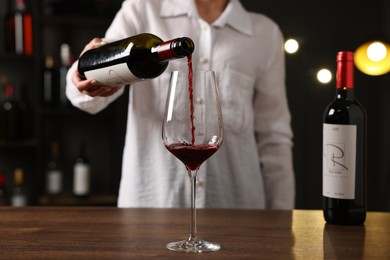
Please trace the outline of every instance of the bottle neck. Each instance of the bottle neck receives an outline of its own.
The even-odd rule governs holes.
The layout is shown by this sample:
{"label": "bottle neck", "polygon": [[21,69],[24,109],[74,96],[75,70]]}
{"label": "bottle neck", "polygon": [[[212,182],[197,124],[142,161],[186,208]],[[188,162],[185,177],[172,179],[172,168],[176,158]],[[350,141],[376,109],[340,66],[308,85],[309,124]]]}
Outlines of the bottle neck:
{"label": "bottle neck", "polygon": [[343,87],[345,88],[337,88],[336,93],[336,98],[339,99],[343,99],[354,100],[355,94],[354,95],[354,90],[353,88],[349,88]]}
{"label": "bottle neck", "polygon": [[14,99],[14,95],[15,91],[13,85],[9,84],[7,84],[5,88],[5,92],[4,94],[5,98],[7,101],[12,100]]}
{"label": "bottle neck", "polygon": [[82,158],[82,159],[86,160],[86,144],[84,141],[80,142],[79,151],[79,153],[78,158]]}
{"label": "bottle neck", "polygon": [[191,55],[194,50],[194,44],[193,42],[190,38],[184,37],[180,38],[178,38],[168,41],[162,43],[157,46],[156,47],[153,51],[157,53],[160,60],[165,61],[186,57],[190,55]]}
{"label": "bottle neck", "polygon": [[354,64],[353,57],[351,53],[342,53],[340,52],[337,58],[337,63],[336,86],[336,94],[337,98],[342,98],[353,99],[354,97]]}
{"label": "bottle neck", "polygon": [[23,0],[16,0],[15,3],[15,10],[20,12],[24,12],[26,9],[25,1]]}
{"label": "bottle neck", "polygon": [[4,174],[0,174],[0,186],[5,186],[6,182],[6,179]]}
{"label": "bottle neck", "polygon": [[51,147],[51,159],[55,161],[58,160],[59,152],[59,146],[57,142],[52,142]]}
{"label": "bottle neck", "polygon": [[18,169],[15,170],[14,175],[14,182],[16,186],[21,186],[23,183],[23,172],[22,170],[18,168]]}

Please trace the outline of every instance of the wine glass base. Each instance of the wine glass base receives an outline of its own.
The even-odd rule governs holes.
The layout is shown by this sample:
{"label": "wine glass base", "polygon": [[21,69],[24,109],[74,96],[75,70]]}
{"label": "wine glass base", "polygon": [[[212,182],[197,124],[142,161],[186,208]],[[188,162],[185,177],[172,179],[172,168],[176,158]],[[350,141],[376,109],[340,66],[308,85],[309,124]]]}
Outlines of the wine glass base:
{"label": "wine glass base", "polygon": [[166,245],[167,249],[178,252],[196,253],[211,252],[218,251],[221,247],[221,245],[216,243],[209,242],[202,240],[182,240],[184,241],[172,242]]}

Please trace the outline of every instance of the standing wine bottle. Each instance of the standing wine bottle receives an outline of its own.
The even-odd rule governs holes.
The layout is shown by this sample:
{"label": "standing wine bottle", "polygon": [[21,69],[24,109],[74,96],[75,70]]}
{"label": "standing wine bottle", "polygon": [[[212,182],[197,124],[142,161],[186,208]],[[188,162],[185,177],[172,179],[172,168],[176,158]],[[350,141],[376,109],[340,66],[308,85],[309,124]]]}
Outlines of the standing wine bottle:
{"label": "standing wine bottle", "polygon": [[27,205],[27,197],[24,188],[24,174],[22,169],[21,168],[17,168],[14,172],[14,183],[12,191],[11,200],[11,206],[18,207],[22,207]]}
{"label": "standing wine bottle", "polygon": [[15,0],[14,6],[10,12],[6,17],[5,28],[6,34],[5,32],[6,44],[5,42],[6,51],[12,53],[28,55],[33,55],[33,33],[32,16],[26,9],[25,0]]}
{"label": "standing wine bottle", "polygon": [[70,47],[67,43],[63,43],[62,45],[61,43],[60,51],[61,65],[59,69],[59,101],[61,106],[64,106],[68,104],[68,100],[65,93],[66,91],[66,76],[69,68],[70,68],[72,60],[71,52]]}
{"label": "standing wine bottle", "polygon": [[1,103],[0,110],[0,140],[14,141],[20,139],[20,127],[19,123],[20,117],[20,110],[15,98],[15,89],[13,85],[8,82],[4,87],[4,99]]}
{"label": "standing wine bottle", "polygon": [[8,205],[8,194],[6,186],[6,175],[4,173],[0,173],[0,206],[4,206]]}
{"label": "standing wine bottle", "polygon": [[152,79],[162,74],[168,65],[169,60],[177,59],[191,55],[194,49],[194,42],[188,37],[178,38],[164,42],[155,35],[144,33],[104,45],[86,52],[79,58],[78,71],[82,78],[94,79],[108,86],[121,86],[145,79]]}
{"label": "standing wine bottle", "polygon": [[354,66],[353,52],[339,52],[337,55],[337,71],[336,96],[326,109],[324,114],[323,135],[323,209],[324,217],[327,222],[332,224],[349,225],[359,225],[364,223],[366,215],[366,140],[367,118],[365,110],[359,102],[354,98],[354,80],[353,76]]}
{"label": "standing wine bottle", "polygon": [[53,91],[54,93],[55,85],[54,60],[52,56],[47,56],[45,59],[45,69],[43,75],[43,104],[48,107],[52,107],[55,103],[54,96]]}
{"label": "standing wine bottle", "polygon": [[60,166],[59,159],[59,147],[58,142],[52,142],[51,147],[51,151],[50,161],[49,161],[47,166],[46,181],[46,191],[48,195],[59,195],[62,193],[63,181],[63,174]]}
{"label": "standing wine bottle", "polygon": [[85,151],[85,143],[81,141],[80,145],[80,149],[79,154],[75,161],[73,171],[73,192],[75,196],[80,197],[85,197],[89,195],[90,193],[90,166],[87,159],[86,160]]}

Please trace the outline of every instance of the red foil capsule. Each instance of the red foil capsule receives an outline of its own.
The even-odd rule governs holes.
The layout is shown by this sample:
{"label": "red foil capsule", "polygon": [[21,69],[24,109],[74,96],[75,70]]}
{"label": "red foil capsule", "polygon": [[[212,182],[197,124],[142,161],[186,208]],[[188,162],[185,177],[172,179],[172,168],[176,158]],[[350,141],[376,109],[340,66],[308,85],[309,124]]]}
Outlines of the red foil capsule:
{"label": "red foil capsule", "polygon": [[161,60],[168,60],[172,59],[176,57],[172,47],[171,46],[175,39],[173,40],[167,41],[160,44],[158,48],[158,55]]}
{"label": "red foil capsule", "polygon": [[337,62],[336,88],[353,88],[354,86],[354,56],[353,52],[345,51],[341,51],[343,52],[338,52],[336,60]]}
{"label": "red foil capsule", "polygon": [[162,43],[158,46],[157,51],[160,60],[164,61],[168,61],[174,59],[180,58],[191,55],[194,50],[194,44],[192,40],[190,38],[186,37],[180,37],[182,38],[178,38],[168,41]]}

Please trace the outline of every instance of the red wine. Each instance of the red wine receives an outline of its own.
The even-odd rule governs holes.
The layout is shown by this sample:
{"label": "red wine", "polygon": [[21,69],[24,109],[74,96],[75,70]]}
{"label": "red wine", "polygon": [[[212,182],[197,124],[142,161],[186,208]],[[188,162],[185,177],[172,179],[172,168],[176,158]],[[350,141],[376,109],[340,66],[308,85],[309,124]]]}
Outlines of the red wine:
{"label": "red wine", "polygon": [[209,158],[212,155],[219,149],[219,145],[210,145],[206,144],[196,145],[192,145],[180,143],[175,143],[177,144],[165,145],[165,146],[170,152],[185,164],[187,168],[193,171],[197,170],[205,160]]}
{"label": "red wine", "polygon": [[326,109],[324,114],[323,137],[323,209],[324,217],[327,222],[332,224],[349,225],[359,225],[364,223],[366,215],[366,134],[367,124],[366,113],[363,107],[354,97],[354,84],[353,75],[354,65],[352,52],[339,52],[337,56],[337,70],[336,97],[329,105]]}
{"label": "red wine", "polygon": [[193,88],[193,78],[192,59],[192,55],[188,55],[190,56],[187,56],[188,68],[188,73],[189,91],[190,109],[190,115],[191,127],[192,141],[192,145],[194,145],[195,141],[195,133],[194,114],[194,110],[193,97],[194,93]]}
{"label": "red wine", "polygon": [[144,33],[104,45],[87,51],[79,58],[78,71],[81,78],[94,79],[108,86],[121,86],[145,79],[151,79],[157,77],[163,73],[167,67],[170,60],[181,58],[192,54],[194,48],[194,44],[192,40],[186,37],[178,38],[164,42],[155,35]]}

